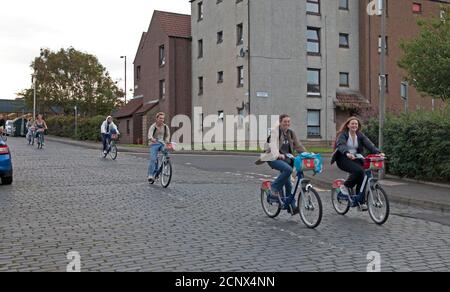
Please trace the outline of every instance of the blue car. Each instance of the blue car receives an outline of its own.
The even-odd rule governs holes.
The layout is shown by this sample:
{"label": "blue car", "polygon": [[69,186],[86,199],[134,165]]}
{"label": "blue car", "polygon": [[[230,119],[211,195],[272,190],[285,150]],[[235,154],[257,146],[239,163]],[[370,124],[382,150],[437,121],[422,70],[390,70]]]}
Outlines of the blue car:
{"label": "blue car", "polygon": [[0,175],[1,181],[3,185],[8,185],[12,184],[13,180],[13,172],[11,156],[9,149],[9,148],[4,141],[0,138]]}

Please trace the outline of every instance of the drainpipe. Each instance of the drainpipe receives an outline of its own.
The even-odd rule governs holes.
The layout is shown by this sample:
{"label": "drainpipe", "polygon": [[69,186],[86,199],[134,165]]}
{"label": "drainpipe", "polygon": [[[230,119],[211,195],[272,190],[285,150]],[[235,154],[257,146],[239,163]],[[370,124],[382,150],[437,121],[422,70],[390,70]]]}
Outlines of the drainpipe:
{"label": "drainpipe", "polygon": [[251,26],[250,15],[250,0],[248,0],[248,45],[247,43],[248,51],[248,115],[252,114],[251,113],[251,66],[251,60],[250,55],[251,51],[250,46],[251,42],[251,35],[250,30]]}

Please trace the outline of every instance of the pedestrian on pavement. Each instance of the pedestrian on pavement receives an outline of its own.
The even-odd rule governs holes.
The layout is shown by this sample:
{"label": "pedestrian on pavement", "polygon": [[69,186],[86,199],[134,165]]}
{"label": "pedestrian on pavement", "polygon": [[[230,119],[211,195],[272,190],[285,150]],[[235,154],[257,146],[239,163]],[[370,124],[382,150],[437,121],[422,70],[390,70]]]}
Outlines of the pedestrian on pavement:
{"label": "pedestrian on pavement", "polygon": [[156,121],[150,128],[148,132],[148,140],[150,144],[150,160],[148,170],[148,180],[151,184],[155,181],[155,177],[158,169],[158,162],[157,157],[158,153],[164,149],[165,145],[169,143],[171,134],[169,126],[165,124],[165,113],[159,112],[156,116]]}
{"label": "pedestrian on pavement", "polygon": [[[341,127],[337,134],[337,138],[335,146],[335,150],[332,157],[331,164],[337,163],[338,168],[350,174],[348,178],[341,187],[341,193],[348,196],[350,192],[349,190],[357,186],[357,193],[360,192],[361,187],[362,187],[365,174],[363,167],[364,161],[360,159],[357,159],[357,154],[363,154],[365,148],[372,154],[379,154],[384,155],[370,140],[368,137],[361,132],[362,124],[360,120],[356,117],[350,117]],[[366,204],[361,204],[361,209],[367,209]]]}
{"label": "pedestrian on pavement", "polygon": [[[286,194],[289,195],[292,193],[292,184],[290,178],[293,171],[294,161],[294,150],[299,153],[308,152],[302,144],[297,138],[296,133],[290,128],[291,124],[291,119],[289,115],[285,114],[280,116],[279,123],[271,132],[271,135],[267,141],[270,145],[265,154],[262,155],[260,160],[255,163],[260,164],[264,162],[267,162],[271,168],[280,171],[280,174],[272,184],[271,194],[276,197],[279,197],[285,187]],[[296,204],[294,200],[292,204],[294,212],[298,212],[298,209],[294,211]],[[278,137],[278,139],[273,139],[274,137]]]}
{"label": "pedestrian on pavement", "polygon": [[114,124],[112,116],[108,116],[101,126],[101,131],[103,147],[103,153],[106,155],[108,152],[108,146],[111,140],[113,134],[121,135],[120,134],[119,130],[118,132],[118,127]]}
{"label": "pedestrian on pavement", "polygon": [[0,134],[2,134],[5,128],[6,124],[6,122],[3,115],[1,113],[0,115]]}

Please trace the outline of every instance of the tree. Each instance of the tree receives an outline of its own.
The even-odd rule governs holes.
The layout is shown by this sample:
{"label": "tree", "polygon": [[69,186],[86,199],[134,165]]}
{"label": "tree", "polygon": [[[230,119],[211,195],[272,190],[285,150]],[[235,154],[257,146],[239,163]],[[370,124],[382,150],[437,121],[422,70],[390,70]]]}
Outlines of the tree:
{"label": "tree", "polygon": [[[65,114],[73,113],[75,105],[78,107],[79,113],[86,116],[105,115],[110,114],[113,109],[121,105],[120,97],[124,96],[124,92],[120,90],[112,80],[105,68],[101,65],[96,57],[92,55],[78,51],[73,48],[62,49],[57,52],[53,52],[48,49],[41,49],[40,55],[32,62],[31,67],[36,73],[37,93],[37,101],[41,112],[55,112],[57,108],[63,110]],[[31,88],[23,91],[20,95],[25,98],[27,105],[33,106],[33,89]]]}
{"label": "tree", "polygon": [[441,17],[418,21],[421,31],[418,37],[414,39],[402,42],[400,46],[404,52],[404,56],[398,62],[399,66],[407,71],[407,80],[420,92],[426,95],[444,100],[449,100],[450,94],[450,7],[447,5],[442,7]]}

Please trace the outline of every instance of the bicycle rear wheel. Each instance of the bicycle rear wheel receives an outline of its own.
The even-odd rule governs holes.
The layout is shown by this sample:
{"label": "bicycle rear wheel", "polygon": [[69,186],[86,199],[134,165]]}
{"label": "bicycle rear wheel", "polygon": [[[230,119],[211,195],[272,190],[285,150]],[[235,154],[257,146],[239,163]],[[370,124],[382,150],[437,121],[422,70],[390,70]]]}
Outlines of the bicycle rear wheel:
{"label": "bicycle rear wheel", "polygon": [[162,163],[162,168],[160,176],[160,180],[162,187],[167,188],[170,184],[172,177],[172,165],[170,161],[171,160],[163,160]]}
{"label": "bicycle rear wheel", "polygon": [[261,190],[261,202],[263,210],[266,215],[271,218],[275,218],[280,214],[281,210],[281,206],[279,202],[274,200],[271,201],[269,198],[270,193],[269,190]]}
{"label": "bicycle rear wheel", "polygon": [[390,207],[387,195],[383,188],[379,185],[377,185],[369,192],[367,205],[368,203],[369,214],[371,218],[375,223],[379,225],[383,225],[388,219],[390,212]]}
{"label": "bicycle rear wheel", "polygon": [[332,203],[333,207],[338,214],[341,215],[346,215],[348,212],[350,208],[350,203],[348,199],[346,200],[338,197],[339,193],[334,187],[331,191],[331,195]]}
{"label": "bicycle rear wheel", "polygon": [[317,191],[311,187],[304,191],[304,194],[300,193],[298,200],[299,213],[300,217],[303,222],[308,228],[313,229],[320,225],[322,218],[323,213],[323,209],[321,199]]}

